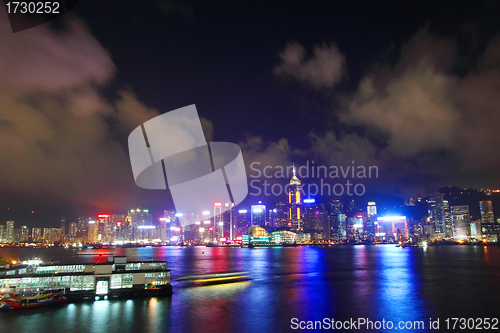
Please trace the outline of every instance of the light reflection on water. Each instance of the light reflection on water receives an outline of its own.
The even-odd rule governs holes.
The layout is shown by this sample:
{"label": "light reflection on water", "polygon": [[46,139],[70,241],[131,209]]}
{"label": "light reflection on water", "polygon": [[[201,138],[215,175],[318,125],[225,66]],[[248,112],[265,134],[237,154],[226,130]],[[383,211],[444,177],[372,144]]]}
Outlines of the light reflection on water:
{"label": "light reflection on water", "polygon": [[189,275],[228,271],[249,271],[252,275],[252,281],[201,287],[187,287],[173,282],[174,293],[171,297],[91,302],[0,313],[1,331],[12,332],[46,331],[51,332],[265,332],[293,331],[290,327],[291,318],[306,320],[365,318],[372,320],[422,320],[428,325],[428,318],[465,317],[494,317],[500,305],[500,288],[498,281],[500,274],[500,247],[446,246],[423,248],[397,248],[392,245],[376,246],[351,246],[242,249],[236,248],[173,247],[93,250],[91,255],[77,255],[76,250],[48,249],[0,249],[0,255],[24,259],[35,256],[56,259],[65,262],[103,261],[104,253],[112,252],[116,255],[126,255],[132,260],[167,260],[173,278]]}

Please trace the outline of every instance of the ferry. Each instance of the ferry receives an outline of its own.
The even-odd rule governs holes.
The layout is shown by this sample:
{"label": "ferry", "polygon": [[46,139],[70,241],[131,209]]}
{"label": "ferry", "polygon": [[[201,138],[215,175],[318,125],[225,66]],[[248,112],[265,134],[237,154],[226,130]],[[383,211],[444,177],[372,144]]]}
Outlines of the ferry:
{"label": "ferry", "polygon": [[[118,256],[109,256],[106,262],[97,263],[59,264],[47,264],[36,261],[30,261],[8,267],[0,270],[0,295],[3,295],[0,302],[10,301],[11,307],[17,305],[12,303],[47,305],[63,301],[72,302],[90,300],[160,296],[173,294],[170,282],[170,270],[167,270],[167,261],[135,261],[129,262],[126,257]],[[22,295],[33,295],[28,297]]]}
{"label": "ferry", "polygon": [[41,291],[34,293],[30,293],[6,292],[0,295],[0,310],[4,310],[19,309],[37,307],[56,304],[60,304],[66,302],[65,294],[64,289],[58,289],[54,290],[49,290]]}

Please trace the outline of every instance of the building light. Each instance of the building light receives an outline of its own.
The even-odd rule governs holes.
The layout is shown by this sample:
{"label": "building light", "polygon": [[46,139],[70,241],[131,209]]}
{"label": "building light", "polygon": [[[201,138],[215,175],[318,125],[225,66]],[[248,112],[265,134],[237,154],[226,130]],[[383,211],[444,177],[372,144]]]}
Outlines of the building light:
{"label": "building light", "polygon": [[208,211],[203,211],[203,215],[206,216],[210,214],[210,212]]}
{"label": "building light", "polygon": [[364,217],[363,216],[362,214],[358,214],[357,213],[356,218],[360,219]]}
{"label": "building light", "polygon": [[406,220],[406,216],[388,216],[384,217],[379,217],[378,216],[377,221],[388,222],[404,220]]}
{"label": "building light", "polygon": [[154,229],[155,227],[156,226],[148,225],[142,225],[137,227],[140,229]]}
{"label": "building light", "polygon": [[227,240],[227,238],[226,237],[222,237],[218,240],[222,243],[222,242],[226,242]]}
{"label": "building light", "polygon": [[182,228],[179,227],[175,228],[176,233],[177,232],[180,232],[182,230],[180,229]]}
{"label": "building light", "polygon": [[218,202],[214,203],[214,206],[217,207],[221,207],[222,205],[222,203]]}
{"label": "building light", "polygon": [[178,217],[182,217],[183,215],[183,213],[175,213],[175,216]]}
{"label": "building light", "polygon": [[306,203],[315,203],[315,199],[309,198],[311,199],[304,199],[303,202]]}
{"label": "building light", "polygon": [[160,221],[166,221],[166,218],[159,218]]}
{"label": "building light", "polygon": [[101,214],[97,216],[100,218],[107,218],[110,216],[105,214]]}
{"label": "building light", "polygon": [[263,211],[263,209],[259,208],[253,208],[252,211],[254,213],[262,213]]}
{"label": "building light", "polygon": [[200,227],[199,230],[199,232],[203,233],[205,230],[205,228],[204,227]]}
{"label": "building light", "polygon": [[246,214],[247,212],[247,210],[245,209],[239,210],[239,213],[242,214]]}
{"label": "building light", "polygon": [[217,223],[220,225],[218,226],[223,226],[224,223],[222,222]]}
{"label": "building light", "polygon": [[205,220],[204,223],[206,225],[211,223],[211,221],[209,220]]}

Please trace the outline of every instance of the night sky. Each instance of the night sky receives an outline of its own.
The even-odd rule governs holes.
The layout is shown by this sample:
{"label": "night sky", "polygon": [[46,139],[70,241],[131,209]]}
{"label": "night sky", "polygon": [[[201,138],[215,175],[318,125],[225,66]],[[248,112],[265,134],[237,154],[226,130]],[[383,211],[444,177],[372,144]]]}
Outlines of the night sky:
{"label": "night sky", "polygon": [[[275,1],[262,2],[216,1],[81,1],[71,14],[43,26],[12,34],[3,5],[0,10],[0,221],[11,219],[30,226],[57,225],[61,215],[72,221],[76,216],[103,213],[121,213],[132,206],[141,205],[156,210],[173,207],[169,192],[141,190],[134,183],[127,151],[127,136],[135,127],[161,113],[195,103],[208,141],[235,142],[242,148],[247,166],[256,161],[271,166],[302,165],[308,160],[320,165],[376,165],[379,169],[379,179],[362,180],[368,192],[386,193],[404,198],[426,195],[446,185],[473,188],[500,188],[500,135],[500,2],[480,1],[461,4],[450,1],[417,2]],[[257,198],[249,196],[245,203],[254,203]],[[275,198],[265,198],[270,204]]]}

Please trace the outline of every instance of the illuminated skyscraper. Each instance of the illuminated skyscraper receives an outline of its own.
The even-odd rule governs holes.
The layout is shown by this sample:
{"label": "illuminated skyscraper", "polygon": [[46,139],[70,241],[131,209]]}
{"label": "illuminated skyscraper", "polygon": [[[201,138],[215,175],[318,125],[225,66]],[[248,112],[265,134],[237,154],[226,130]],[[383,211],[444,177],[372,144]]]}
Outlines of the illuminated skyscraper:
{"label": "illuminated skyscraper", "polygon": [[5,227],[4,225],[0,225],[0,243],[4,243],[5,241]]}
{"label": "illuminated skyscraper", "polygon": [[346,233],[345,216],[343,212],[343,203],[339,200],[333,199],[328,202],[328,217],[330,225],[331,231],[331,236],[334,241],[340,241],[346,239]]}
{"label": "illuminated skyscraper", "polygon": [[454,231],[454,238],[458,240],[467,240],[470,235],[470,226],[469,207],[466,205],[459,206],[451,206],[451,214],[453,223]]}
{"label": "illuminated skyscraper", "polygon": [[444,219],[445,223],[445,238],[453,238],[453,225],[449,203],[447,200],[443,200]]}
{"label": "illuminated skyscraper", "polygon": [[296,177],[295,172],[295,168],[293,168],[293,175],[289,183],[288,188],[288,199],[289,221],[289,225],[292,229],[297,230],[303,230],[301,211],[302,206],[301,191],[301,181]]}
{"label": "illuminated skyscraper", "polygon": [[29,238],[29,228],[28,230],[27,226],[21,226],[20,231],[19,241],[22,242],[28,242]]}
{"label": "illuminated skyscraper", "polygon": [[445,227],[444,212],[443,195],[438,192],[429,195],[429,199],[427,201],[428,207],[428,211],[429,223],[434,226],[434,232],[440,234],[444,236],[445,234]]}
{"label": "illuminated skyscraper", "polygon": [[33,242],[42,242],[42,228],[32,228],[32,238]]}
{"label": "illuminated skyscraper", "polygon": [[266,206],[264,205],[259,201],[259,205],[252,205],[251,208],[251,225],[257,225],[263,227],[265,227],[266,221]]}
{"label": "illuminated skyscraper", "polygon": [[77,228],[77,223],[74,222],[70,222],[69,224],[68,235],[72,237],[74,237],[76,236]]}
{"label": "illuminated skyscraper", "polygon": [[494,218],[493,208],[492,205],[492,201],[491,201],[483,200],[485,201],[480,201],[480,207],[481,219],[482,223],[487,223],[487,224],[491,223],[495,223]]}
{"label": "illuminated skyscraper", "polygon": [[90,245],[91,244],[98,241],[98,227],[95,221],[93,220],[89,220],[91,221],[88,221],[87,241]]}
{"label": "illuminated skyscraper", "polygon": [[287,206],[285,202],[279,202],[276,206],[276,218],[275,222],[277,227],[284,227],[288,226],[289,217],[288,216],[288,211]]}
{"label": "illuminated skyscraper", "polygon": [[5,238],[7,242],[8,243],[12,243],[15,241],[14,226],[14,221],[7,221],[6,224],[6,234]]}

